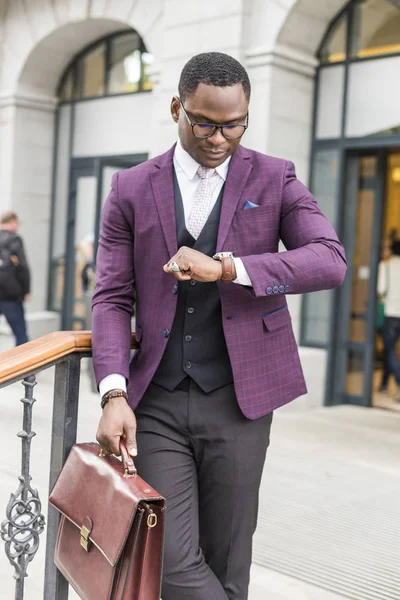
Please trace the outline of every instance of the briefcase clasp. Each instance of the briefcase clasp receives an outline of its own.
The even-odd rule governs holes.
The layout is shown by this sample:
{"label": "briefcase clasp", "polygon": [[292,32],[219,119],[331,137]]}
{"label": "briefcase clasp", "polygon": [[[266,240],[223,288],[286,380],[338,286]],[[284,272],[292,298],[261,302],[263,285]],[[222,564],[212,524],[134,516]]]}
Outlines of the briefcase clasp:
{"label": "briefcase clasp", "polygon": [[89,538],[90,532],[88,528],[84,526],[82,526],[80,532],[80,544],[83,549],[87,552],[89,552],[91,547],[91,541]]}

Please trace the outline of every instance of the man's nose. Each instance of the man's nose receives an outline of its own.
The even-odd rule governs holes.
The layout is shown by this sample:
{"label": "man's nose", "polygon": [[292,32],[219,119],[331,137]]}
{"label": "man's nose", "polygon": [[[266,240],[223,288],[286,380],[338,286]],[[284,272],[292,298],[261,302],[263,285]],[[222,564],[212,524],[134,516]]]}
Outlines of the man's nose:
{"label": "man's nose", "polygon": [[221,129],[217,128],[215,132],[208,140],[213,146],[218,146],[225,142],[226,140],[222,134]]}

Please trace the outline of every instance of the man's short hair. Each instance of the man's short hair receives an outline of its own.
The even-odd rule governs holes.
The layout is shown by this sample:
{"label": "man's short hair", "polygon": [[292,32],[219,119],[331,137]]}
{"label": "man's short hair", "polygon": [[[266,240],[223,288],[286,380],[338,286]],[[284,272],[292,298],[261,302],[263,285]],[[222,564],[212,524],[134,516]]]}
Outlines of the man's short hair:
{"label": "man's short hair", "polygon": [[393,255],[400,256],[400,240],[396,240],[392,243],[391,248],[391,250]]}
{"label": "man's short hair", "polygon": [[199,54],[191,58],[184,67],[181,73],[178,89],[180,98],[182,102],[189,96],[195,92],[199,84],[201,83],[218,87],[230,87],[241,83],[247,100],[250,100],[251,88],[250,80],[247,73],[243,66],[235,59],[227,54],[216,52],[208,52]]}
{"label": "man's short hair", "polygon": [[16,220],[18,220],[18,215],[13,211],[6,211],[8,212],[4,212],[0,217],[0,224],[3,225],[7,224]]}

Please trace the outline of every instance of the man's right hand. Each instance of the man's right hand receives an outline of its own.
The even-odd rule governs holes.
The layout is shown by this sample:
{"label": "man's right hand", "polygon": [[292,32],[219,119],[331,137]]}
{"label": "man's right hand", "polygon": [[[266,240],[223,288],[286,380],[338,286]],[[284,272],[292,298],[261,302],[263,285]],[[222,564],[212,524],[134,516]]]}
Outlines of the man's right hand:
{"label": "man's right hand", "polygon": [[120,438],[125,440],[128,452],[132,456],[137,456],[136,431],[136,419],[134,414],[124,397],[111,398],[104,407],[102,416],[99,423],[96,437],[105,455],[112,454],[120,456]]}

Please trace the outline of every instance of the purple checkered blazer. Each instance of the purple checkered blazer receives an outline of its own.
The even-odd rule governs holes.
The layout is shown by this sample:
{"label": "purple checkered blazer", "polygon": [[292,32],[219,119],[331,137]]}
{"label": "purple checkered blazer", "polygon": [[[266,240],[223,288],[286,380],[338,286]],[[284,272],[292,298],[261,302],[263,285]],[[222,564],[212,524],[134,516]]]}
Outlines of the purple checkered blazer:
{"label": "purple checkered blazer", "polygon": [[[292,163],[239,147],[232,157],[224,191],[216,251],[232,251],[241,258],[253,284],[253,288],[232,284],[219,284],[224,332],[232,367],[237,400],[244,416],[255,419],[307,392],[286,301],[286,294],[299,294],[332,288],[341,284],[346,273],[346,262],[344,250],[330,224],[320,211],[314,198],[304,185],[297,180]],[[111,192],[104,207],[97,260],[97,279],[93,302],[93,356],[97,382],[112,373],[121,373],[128,381],[129,402],[133,410],[138,405],[158,366],[168,341],[162,333],[173,326],[178,296],[172,291],[176,279],[163,271],[163,266],[177,251],[173,174],[173,147],[167,153],[114,175]],[[136,301],[136,335],[140,348],[130,361],[130,337],[134,297]],[[281,238],[288,251],[278,253],[278,243]],[[246,201],[259,205],[243,211]]]}

